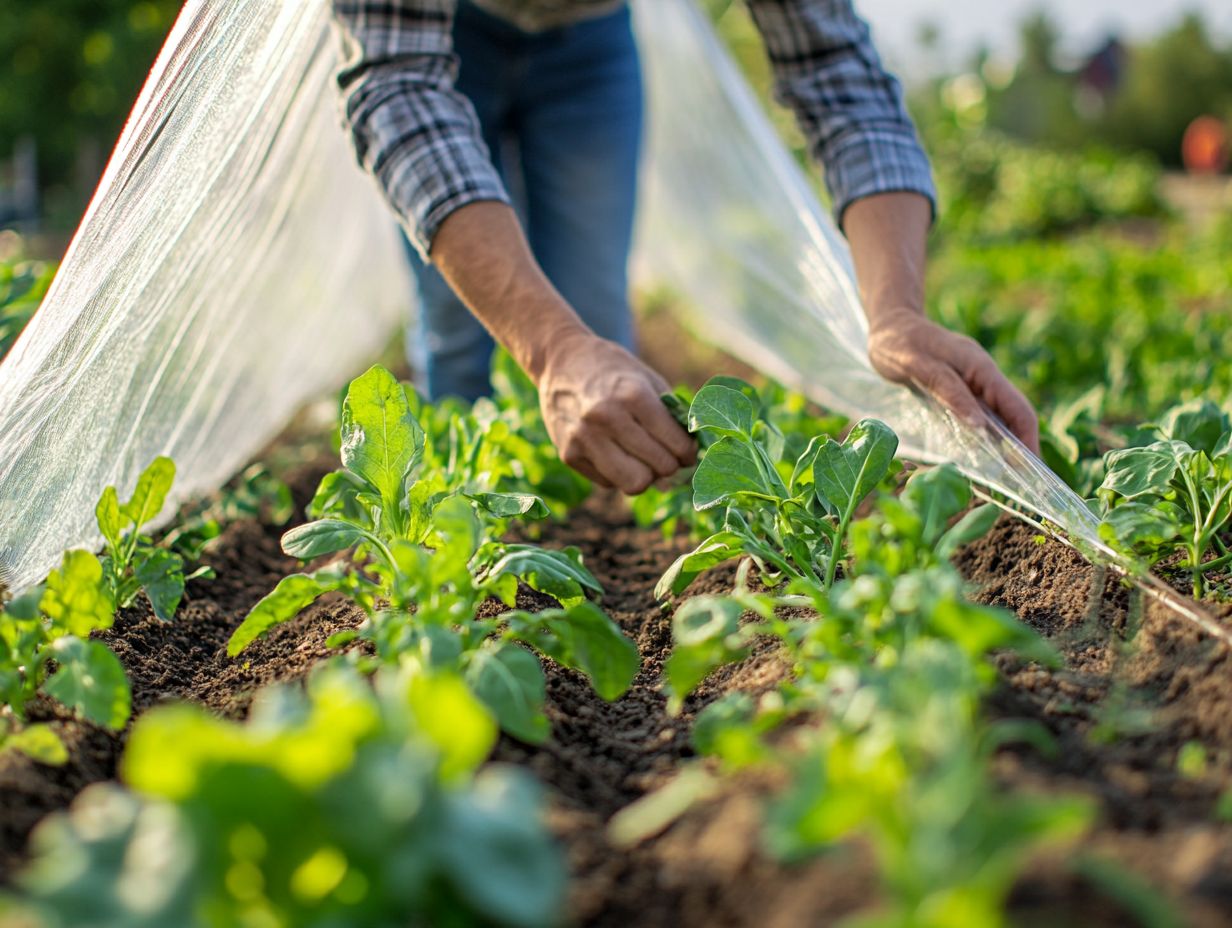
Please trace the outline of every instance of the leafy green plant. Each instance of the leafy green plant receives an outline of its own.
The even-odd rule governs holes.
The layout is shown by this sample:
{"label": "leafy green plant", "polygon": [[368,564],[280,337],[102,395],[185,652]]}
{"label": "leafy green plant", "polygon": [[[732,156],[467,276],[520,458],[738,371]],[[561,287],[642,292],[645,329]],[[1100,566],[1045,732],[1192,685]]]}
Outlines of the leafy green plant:
{"label": "leafy green plant", "polygon": [[50,284],[55,272],[55,266],[44,262],[26,261],[13,262],[0,260],[0,359],[4,358],[40,304]]}
{"label": "leafy green plant", "polygon": [[869,419],[858,421],[841,443],[823,435],[812,438],[793,460],[784,458],[788,444],[781,431],[757,415],[757,394],[745,383],[726,378],[711,380],[695,396],[688,411],[688,428],[713,441],[705,448],[692,480],[694,508],[703,511],[724,505],[723,527],[675,562],[658,584],[655,595],[680,594],[699,573],[728,560],[749,554],[757,561],[766,582],[801,580],[827,587],[833,583],[843,554],[848,526],[859,504],[891,471],[898,438],[881,422]]}
{"label": "leafy green plant", "polygon": [[[543,518],[548,508],[537,495],[489,489],[498,478],[483,466],[483,444],[471,444],[453,416],[443,424],[464,438],[448,443],[452,449],[471,449],[450,473],[434,467],[424,449],[436,446],[426,436],[404,387],[384,369],[376,366],[352,383],[342,410],[342,469],[324,477],[308,512],[315,519],[284,534],[283,551],[307,561],[355,548],[354,557],[284,578],[252,611],[232,636],[227,651],[234,656],[274,625],[289,619],[326,592],[343,591],[369,614],[360,630],[338,636],[333,643],[342,644],[358,636],[373,641],[377,662],[396,662],[405,654],[420,653],[433,668],[459,670],[509,733],[530,742],[546,739],[549,728],[542,710],[546,685],[538,659],[522,645],[527,644],[588,675],[602,696],[616,699],[628,686],[639,665],[636,649],[589,597],[603,592],[575,550],[557,551],[499,541],[510,518]],[[492,597],[514,608],[520,583],[555,598],[563,608],[532,615],[521,611],[489,619],[477,617],[481,604]]]}
{"label": "leafy green plant", "polygon": [[[1107,474],[1098,492],[1105,509],[1100,535],[1116,547],[1154,563],[1178,547],[1186,553],[1188,559],[1180,566],[1189,569],[1194,598],[1200,598],[1205,593],[1205,575],[1224,569],[1232,562],[1232,553],[1222,538],[1232,518],[1232,420],[1211,403],[1199,403],[1174,410],[1159,428],[1166,437],[1149,445],[1110,452],[1105,459]],[[1218,556],[1208,561],[1206,555],[1213,548]]]}
{"label": "leafy green plant", "polygon": [[290,487],[259,462],[249,467],[231,484],[221,490],[217,497],[184,513],[163,540],[163,545],[190,561],[200,560],[208,545],[222,534],[225,526],[241,519],[255,519],[271,525],[285,525],[295,512]]}
{"label": "leafy green plant", "polygon": [[183,594],[186,580],[210,574],[209,568],[203,568],[185,577],[183,557],[168,548],[156,544],[140,530],[160,513],[174,480],[175,464],[169,457],[157,457],[140,475],[129,500],[121,505],[115,486],[107,486],[96,507],[97,524],[104,538],[106,552],[102,560],[104,577],[117,608],[130,606],[140,591],[145,592],[158,618],[167,622],[173,618]]}
{"label": "leafy green plant", "polygon": [[217,719],[196,705],[156,707],[136,721],[121,767],[127,790],[108,784],[87,788],[67,813],[59,813],[40,826],[33,839],[34,863],[17,878],[21,904],[45,927],[89,924],[98,926],[243,925],[495,925],[536,928],[558,922],[564,891],[564,864],[542,822],[538,789],[521,770],[494,766],[479,770],[496,741],[496,726],[459,677],[418,667],[381,671],[372,686],[353,670],[336,664],[314,672],[306,691],[286,687],[261,692],[245,725]]}
{"label": "leafy green plant", "polygon": [[52,728],[45,724],[25,724],[27,705],[39,691],[55,699],[93,723],[119,731],[129,719],[132,693],[119,659],[101,642],[90,640],[90,633],[111,627],[116,607],[101,564],[94,554],[81,550],[67,551],[59,568],[52,571],[45,583],[6,604],[0,620],[0,750],[15,749],[45,763],[64,763],[68,753]]}

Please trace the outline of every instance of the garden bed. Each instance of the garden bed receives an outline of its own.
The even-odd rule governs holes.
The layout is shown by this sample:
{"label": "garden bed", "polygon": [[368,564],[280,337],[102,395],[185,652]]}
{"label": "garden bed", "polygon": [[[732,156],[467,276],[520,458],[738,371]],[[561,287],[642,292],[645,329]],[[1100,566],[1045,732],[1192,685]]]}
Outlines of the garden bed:
{"label": "garden bed", "polygon": [[[1006,606],[1059,647],[1066,666],[1054,672],[1005,657],[991,708],[997,717],[1038,719],[1053,733],[1059,750],[1053,758],[1021,745],[999,751],[995,770],[1005,784],[1030,790],[1087,794],[1098,800],[1098,822],[1071,852],[1037,861],[1013,892],[1011,911],[1020,924],[1132,924],[1136,900],[1100,874],[1093,860],[1114,862],[1173,899],[1194,925],[1225,925],[1232,901],[1232,827],[1213,820],[1232,754],[1232,697],[1227,650],[1155,604],[1145,604],[1133,649],[1122,643],[1135,616],[1126,587],[1055,541],[1040,542],[1030,527],[1004,518],[987,537],[963,550],[956,561],[985,602]],[[503,736],[493,759],[528,767],[548,789],[550,826],[565,846],[572,877],[568,905],[576,923],[590,925],[688,926],[825,924],[866,907],[878,890],[868,851],[856,842],[796,867],[777,864],[759,848],[758,803],[773,785],[754,775],[732,781],[665,830],[628,850],[611,845],[604,828],[614,814],[666,782],[692,754],[689,723],[702,705],[728,691],[765,689],[785,673],[775,653],[766,649],[718,673],[675,719],[667,714],[660,673],[671,646],[670,618],[653,596],[654,582],[689,543],[635,526],[622,499],[597,493],[564,523],[547,525],[542,541],[553,546],[576,545],[607,591],[603,606],[638,645],[643,667],[626,696],[604,703],[580,675],[547,662],[548,710],[553,737],[536,748]],[[175,623],[161,623],[142,607],[124,610],[104,638],[119,656],[133,684],[134,714],[167,699],[192,699],[229,718],[243,718],[255,690],[271,682],[299,678],[330,653],[326,638],[363,620],[359,609],[330,595],[230,660],[226,640],[254,603],[297,565],[278,550],[281,529],[244,519],[230,525],[206,558],[219,576],[191,583]],[[5,874],[22,861],[26,835],[41,816],[66,806],[87,784],[114,777],[125,737],[70,719],[47,700],[35,714],[56,720],[71,754],[65,767],[47,767],[13,753],[0,756],[0,851]],[[300,508],[332,460],[326,454],[288,475]],[[689,593],[724,590],[732,572],[721,569],[696,582]],[[1201,743],[1205,768],[1182,770],[1179,756]]]}

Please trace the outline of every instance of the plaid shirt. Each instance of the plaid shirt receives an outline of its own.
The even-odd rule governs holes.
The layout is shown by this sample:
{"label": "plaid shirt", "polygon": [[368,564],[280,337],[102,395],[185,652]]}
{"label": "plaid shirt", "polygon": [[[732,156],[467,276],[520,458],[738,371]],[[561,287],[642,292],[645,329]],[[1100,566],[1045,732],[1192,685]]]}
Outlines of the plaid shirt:
{"label": "plaid shirt", "polygon": [[[332,0],[343,43],[343,63],[337,78],[358,159],[376,178],[425,260],[434,234],[451,211],[480,200],[510,201],[485,147],[473,107],[452,85],[458,68],[450,43],[455,0]],[[880,192],[915,190],[936,203],[930,168],[902,102],[901,86],[882,66],[865,24],[854,12],[851,0],[746,0],[775,70],[777,98],[794,111],[815,156],[823,165],[837,218],[857,198]],[[593,8],[593,0],[574,0],[583,16]]]}

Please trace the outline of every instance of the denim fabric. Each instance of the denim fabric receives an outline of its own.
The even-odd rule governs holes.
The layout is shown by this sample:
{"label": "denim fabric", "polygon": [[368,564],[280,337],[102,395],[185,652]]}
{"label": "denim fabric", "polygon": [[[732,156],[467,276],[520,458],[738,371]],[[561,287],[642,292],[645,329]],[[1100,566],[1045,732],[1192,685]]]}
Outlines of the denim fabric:
{"label": "denim fabric", "polygon": [[[627,288],[627,265],[632,236],[642,118],[642,90],[640,65],[627,8],[556,29],[528,34],[462,0],[453,25],[454,49],[461,63],[456,86],[474,105],[490,155],[522,218],[533,253],[554,286],[597,334],[632,348],[634,337]],[[418,325],[408,328],[407,347],[412,364],[425,374],[425,389],[432,399],[453,394],[470,400],[490,392],[488,371],[494,342],[431,265],[425,265],[409,242],[407,249],[421,295]]]}

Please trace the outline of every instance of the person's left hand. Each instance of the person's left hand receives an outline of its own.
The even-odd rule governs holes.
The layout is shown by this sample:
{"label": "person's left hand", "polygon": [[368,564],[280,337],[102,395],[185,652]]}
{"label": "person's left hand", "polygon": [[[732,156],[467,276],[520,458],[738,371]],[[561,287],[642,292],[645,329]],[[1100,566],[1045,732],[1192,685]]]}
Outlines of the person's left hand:
{"label": "person's left hand", "polygon": [[1035,454],[1040,454],[1038,419],[1029,401],[1004,375],[990,356],[974,339],[951,331],[931,321],[917,310],[905,309],[878,313],[871,324],[869,338],[869,356],[874,368],[889,380],[906,385],[918,385],[954,411],[960,418],[973,423],[986,421],[980,400]]}

